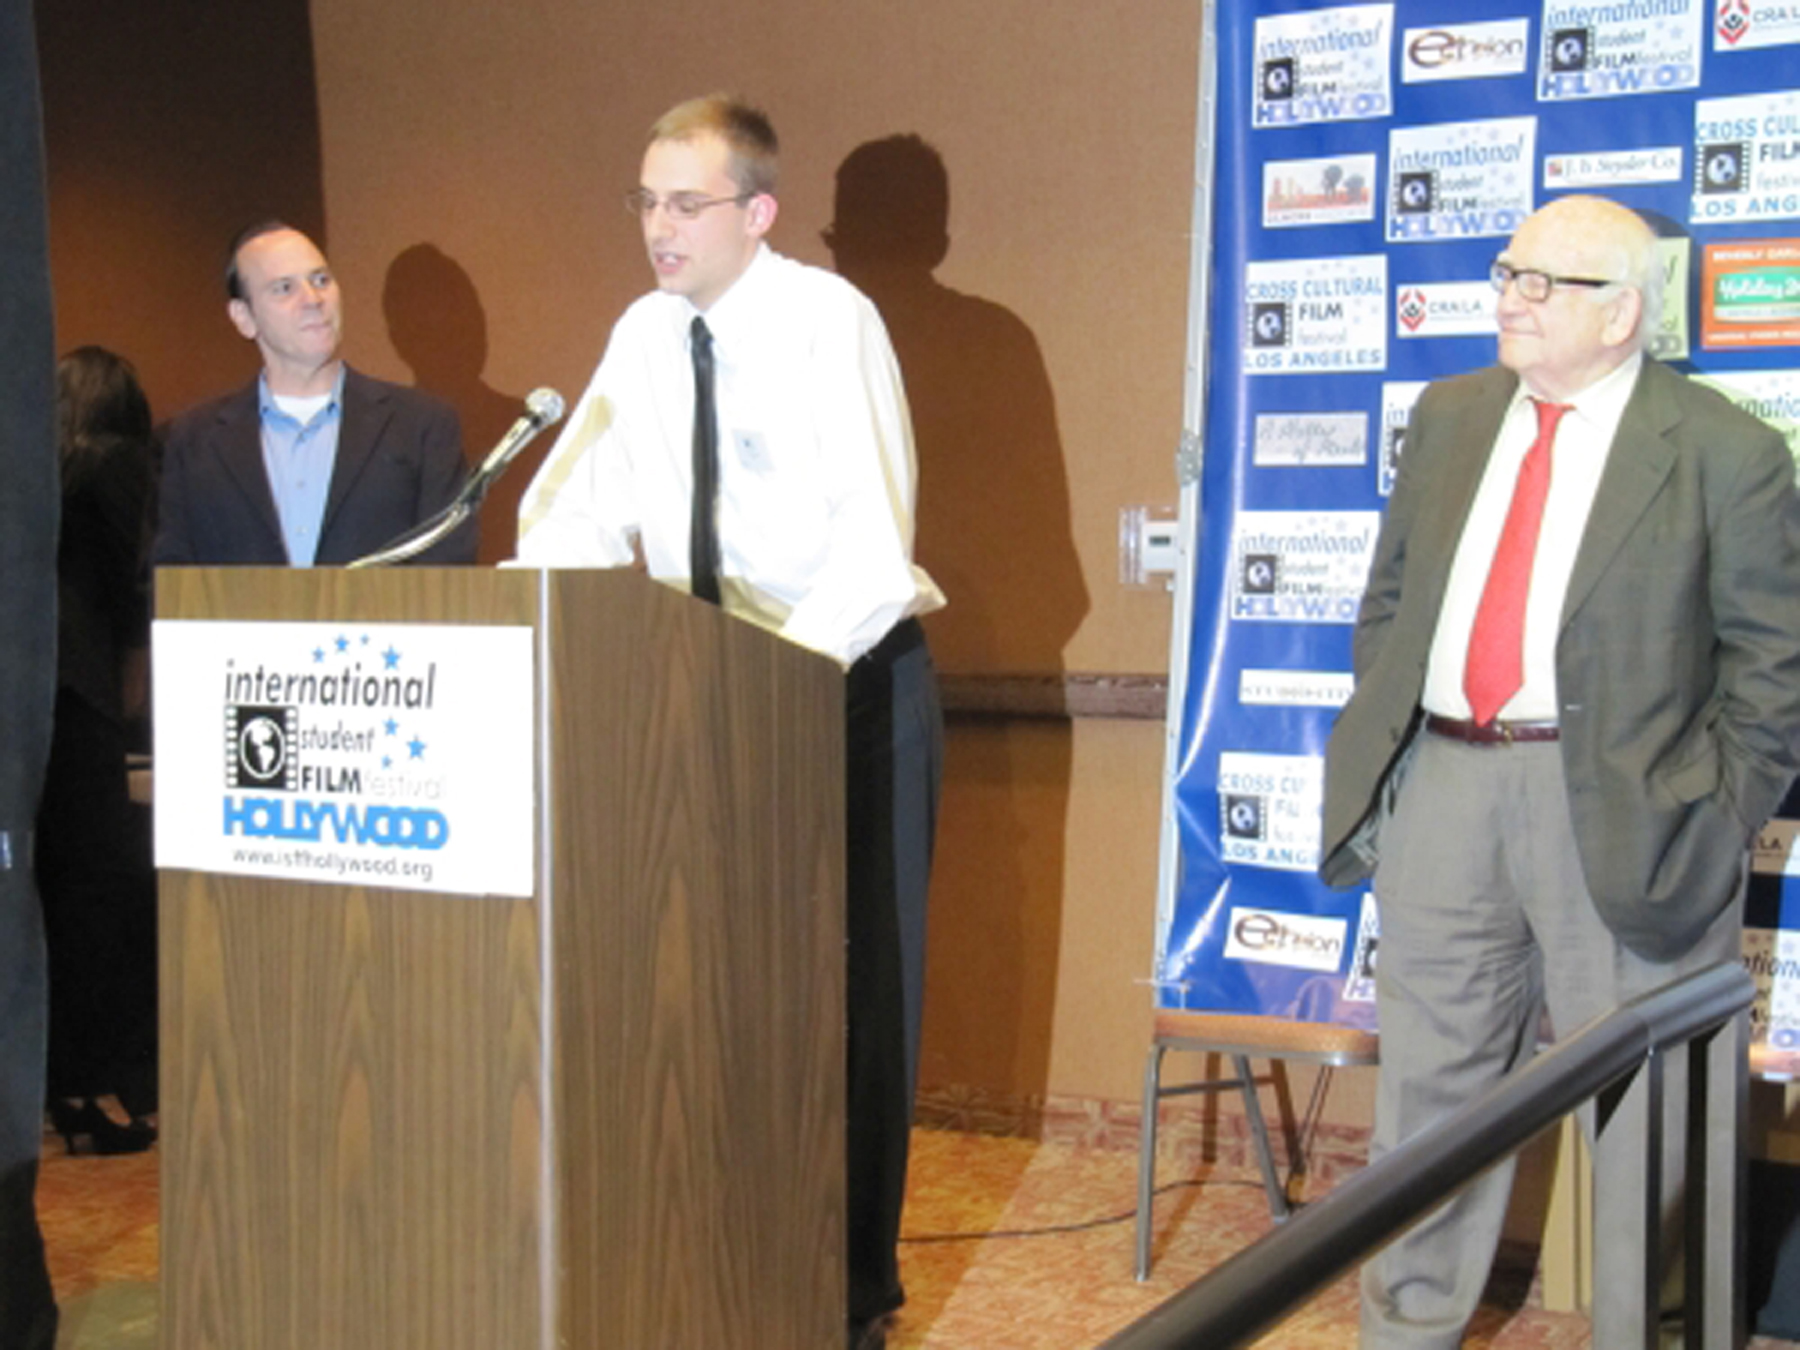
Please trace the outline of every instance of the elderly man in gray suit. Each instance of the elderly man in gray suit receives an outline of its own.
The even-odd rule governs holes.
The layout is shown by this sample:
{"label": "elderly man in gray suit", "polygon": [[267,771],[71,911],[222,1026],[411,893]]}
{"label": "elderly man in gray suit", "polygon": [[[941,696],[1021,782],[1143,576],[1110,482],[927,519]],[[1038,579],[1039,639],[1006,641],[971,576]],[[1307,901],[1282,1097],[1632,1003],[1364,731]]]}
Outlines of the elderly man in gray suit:
{"label": "elderly man in gray suit", "polygon": [[[1800,509],[1792,457],[1773,430],[1643,354],[1660,306],[1661,270],[1653,234],[1632,211],[1599,198],[1559,198],[1526,220],[1495,264],[1500,366],[1431,385],[1416,405],[1354,636],[1355,690],[1327,746],[1322,877],[1337,887],[1372,879],[1382,922],[1377,984],[1382,1056],[1373,1152],[1385,1152],[1463,1103],[1532,1055],[1544,1006],[1558,1035],[1680,975],[1738,956],[1748,845],[1800,765]],[[1455,1347],[1478,1302],[1500,1232],[1512,1177],[1510,1163],[1488,1174],[1378,1255],[1363,1271],[1364,1347]]]}

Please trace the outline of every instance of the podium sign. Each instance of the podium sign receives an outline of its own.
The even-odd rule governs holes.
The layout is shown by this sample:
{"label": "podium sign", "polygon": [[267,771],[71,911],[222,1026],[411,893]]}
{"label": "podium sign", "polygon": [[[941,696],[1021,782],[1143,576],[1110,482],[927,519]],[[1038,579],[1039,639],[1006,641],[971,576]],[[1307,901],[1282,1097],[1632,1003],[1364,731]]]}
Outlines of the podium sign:
{"label": "podium sign", "polygon": [[452,893],[527,896],[532,893],[532,629],[521,626],[161,620],[155,625],[156,845],[158,866],[320,883],[345,882]]}
{"label": "podium sign", "polygon": [[844,1327],[844,679],[836,664],[632,572],[414,569],[162,569],[156,581],[161,1075],[161,1336],[178,1350],[770,1350],[842,1350]]}

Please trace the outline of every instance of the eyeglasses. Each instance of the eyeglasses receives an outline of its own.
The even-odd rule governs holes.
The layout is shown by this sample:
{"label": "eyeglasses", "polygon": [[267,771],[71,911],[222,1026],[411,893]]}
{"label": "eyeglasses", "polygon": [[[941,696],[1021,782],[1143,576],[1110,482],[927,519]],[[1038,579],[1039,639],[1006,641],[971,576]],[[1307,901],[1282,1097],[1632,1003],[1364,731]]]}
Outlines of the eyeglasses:
{"label": "eyeglasses", "polygon": [[1491,264],[1489,279],[1495,291],[1503,292],[1509,282],[1516,285],[1519,295],[1528,302],[1539,303],[1547,301],[1556,287],[1579,287],[1597,289],[1623,284],[1612,280],[1550,274],[1541,270],[1516,268],[1503,261],[1497,260]]}
{"label": "eyeglasses", "polygon": [[726,203],[742,205],[757,195],[754,191],[727,197],[707,197],[692,193],[675,193],[660,198],[648,189],[640,188],[625,193],[623,201],[627,213],[639,219],[649,218],[660,205],[671,218],[680,221],[692,221],[708,208]]}

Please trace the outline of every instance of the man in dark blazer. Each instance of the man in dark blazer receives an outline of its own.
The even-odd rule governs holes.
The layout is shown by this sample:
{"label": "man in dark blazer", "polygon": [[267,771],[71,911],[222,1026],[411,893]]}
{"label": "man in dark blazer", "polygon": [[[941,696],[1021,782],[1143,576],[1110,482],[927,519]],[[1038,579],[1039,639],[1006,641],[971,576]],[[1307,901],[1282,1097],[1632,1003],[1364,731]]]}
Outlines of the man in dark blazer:
{"label": "man in dark blazer", "polygon": [[[252,385],[176,418],[166,438],[154,558],[156,564],[341,565],[380,548],[451,501],[466,472],[456,413],[428,394],[359,375],[339,359],[342,316],[340,290],[320,251],[305,235],[277,221],[251,227],[234,242],[227,271],[228,315],[239,332],[259,346],[264,370]],[[421,562],[472,562],[477,535],[466,526],[422,556]]]}
{"label": "man in dark blazer", "polygon": [[[1661,270],[1652,233],[1632,211],[1595,197],[1555,200],[1524,222],[1495,265],[1500,366],[1430,386],[1415,408],[1354,636],[1355,690],[1328,743],[1321,876],[1338,887],[1373,879],[1382,928],[1376,987],[1383,1050],[1373,1152],[1383,1153],[1452,1110],[1532,1055],[1544,1007],[1559,1035],[1647,990],[1718,961],[1738,959],[1748,845],[1800,765],[1800,511],[1793,460],[1780,436],[1723,399],[1642,355],[1660,303]],[[1363,1274],[1363,1346],[1455,1347],[1478,1300],[1499,1235],[1511,1181],[1510,1163],[1486,1176],[1376,1257]],[[1526,465],[1541,448],[1546,470],[1529,517]]]}
{"label": "man in dark blazer", "polygon": [[34,1202],[42,1141],[47,1005],[46,963],[41,909],[33,876],[34,826],[50,739],[56,671],[56,543],[59,502],[55,440],[53,319],[45,213],[43,140],[32,6],[27,0],[0,0],[0,241],[0,437],[0,630],[6,637],[0,648],[0,1345],[10,1350],[53,1350],[59,1321]]}

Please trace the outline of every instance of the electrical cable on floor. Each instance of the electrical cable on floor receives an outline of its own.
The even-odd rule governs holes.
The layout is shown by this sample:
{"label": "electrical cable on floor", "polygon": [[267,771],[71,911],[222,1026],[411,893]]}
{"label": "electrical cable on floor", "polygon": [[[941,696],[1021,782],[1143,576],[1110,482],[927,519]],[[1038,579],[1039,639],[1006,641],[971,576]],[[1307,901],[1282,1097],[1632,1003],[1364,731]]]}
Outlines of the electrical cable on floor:
{"label": "electrical cable on floor", "polygon": [[[1117,1215],[1074,1223],[1025,1229],[991,1230],[978,1232],[901,1235],[900,1244],[934,1244],[955,1242],[1059,1236],[1094,1230],[1136,1220],[1136,1206]],[[1153,1194],[1160,1195],[1181,1188],[1216,1187],[1246,1187],[1261,1191],[1264,1187],[1262,1181],[1207,1178],[1197,1178],[1168,1183],[1155,1189]],[[1291,1209],[1298,1211],[1304,1205],[1294,1204]]]}

